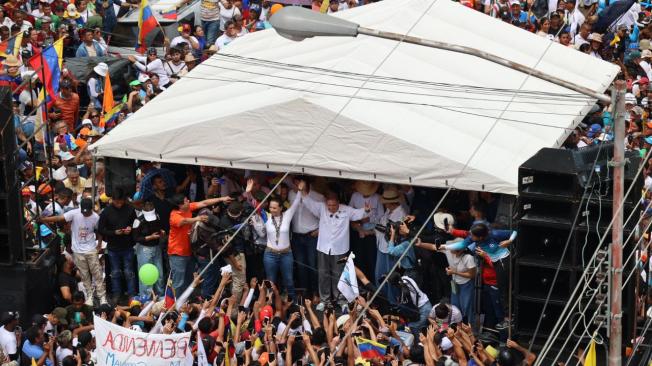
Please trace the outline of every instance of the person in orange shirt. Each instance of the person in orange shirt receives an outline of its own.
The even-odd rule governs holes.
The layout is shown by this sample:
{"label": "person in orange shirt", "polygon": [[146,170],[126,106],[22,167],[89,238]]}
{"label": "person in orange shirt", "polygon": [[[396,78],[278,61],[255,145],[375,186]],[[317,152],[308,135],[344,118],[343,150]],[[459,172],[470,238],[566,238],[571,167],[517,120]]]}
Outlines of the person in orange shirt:
{"label": "person in orange shirt", "polygon": [[192,218],[192,213],[203,208],[211,206],[221,202],[229,203],[232,199],[228,196],[224,197],[208,199],[198,202],[191,202],[187,197],[182,194],[177,193],[169,200],[175,208],[172,210],[170,216],[170,227],[168,245],[169,267],[170,265],[172,284],[176,294],[180,294],[185,290],[192,280],[192,253],[190,240],[189,236],[191,228],[194,223],[199,221],[204,222],[208,222],[208,216],[201,215]]}

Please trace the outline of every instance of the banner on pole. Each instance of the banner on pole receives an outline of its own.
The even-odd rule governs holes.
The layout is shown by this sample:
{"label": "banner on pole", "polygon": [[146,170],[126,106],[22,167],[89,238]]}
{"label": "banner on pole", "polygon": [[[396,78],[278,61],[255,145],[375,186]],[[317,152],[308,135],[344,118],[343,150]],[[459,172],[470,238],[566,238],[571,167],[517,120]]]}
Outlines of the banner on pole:
{"label": "banner on pole", "polygon": [[192,365],[192,354],[190,348],[190,333],[168,334],[150,334],[121,327],[95,316],[94,321],[97,346],[96,350],[98,366],[187,366]]}

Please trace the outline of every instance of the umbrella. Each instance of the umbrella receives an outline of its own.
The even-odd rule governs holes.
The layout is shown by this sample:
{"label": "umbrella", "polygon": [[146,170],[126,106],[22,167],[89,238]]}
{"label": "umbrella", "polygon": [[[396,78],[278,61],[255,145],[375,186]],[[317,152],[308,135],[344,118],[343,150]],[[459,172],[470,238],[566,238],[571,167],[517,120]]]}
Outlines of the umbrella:
{"label": "umbrella", "polygon": [[152,185],[153,178],[158,175],[162,177],[166,184],[166,196],[169,196],[174,193],[177,184],[173,174],[170,170],[163,168],[159,169],[154,169],[148,172],[142,180],[140,185],[141,199],[146,200],[153,196],[154,192]]}
{"label": "umbrella", "polygon": [[592,28],[592,32],[605,33],[614,22],[616,22],[635,4],[636,0],[624,0],[620,1],[614,2],[607,7],[600,13],[597,21]]}

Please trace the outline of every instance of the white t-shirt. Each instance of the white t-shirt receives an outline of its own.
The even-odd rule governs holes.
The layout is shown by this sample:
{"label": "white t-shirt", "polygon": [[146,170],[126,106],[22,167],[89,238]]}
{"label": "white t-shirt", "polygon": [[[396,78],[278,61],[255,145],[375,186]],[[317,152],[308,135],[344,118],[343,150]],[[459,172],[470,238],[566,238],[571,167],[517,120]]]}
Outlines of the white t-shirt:
{"label": "white t-shirt", "polygon": [[[294,233],[307,234],[319,228],[319,218],[312,213],[302,204],[300,204],[292,221],[292,229]],[[311,189],[308,194],[314,202],[325,202],[324,196],[317,192]],[[298,195],[294,191],[290,191],[288,197],[291,202]]]}
{"label": "white t-shirt", "polygon": [[241,16],[240,10],[235,6],[233,6],[229,9],[226,9],[222,3],[221,2],[219,3],[220,11],[219,15],[220,19],[220,31],[225,31],[225,23],[230,20],[235,20],[233,19],[237,16]]}
{"label": "white t-shirt", "polygon": [[84,254],[94,252],[96,249],[96,237],[95,233],[100,216],[93,212],[90,216],[86,217],[81,213],[81,209],[75,209],[64,213],[64,217],[67,222],[71,222],[72,242],[72,247],[73,253]]}
{"label": "white t-shirt", "polygon": [[216,47],[220,50],[222,49],[237,38],[238,37],[230,37],[225,33],[218,37],[215,43]]}
{"label": "white t-shirt", "polygon": [[[472,255],[465,253],[460,256],[456,256],[449,251],[444,251],[446,256],[450,267],[458,272],[467,272],[472,269],[476,267],[475,261]],[[455,274],[452,277],[455,282],[460,285],[464,284],[470,281],[472,279]]]}
{"label": "white t-shirt", "polygon": [[64,358],[68,356],[73,355],[73,351],[71,349],[67,348],[58,347],[56,351],[56,358],[57,364],[58,366],[62,366],[62,362]]}
{"label": "white t-shirt", "polygon": [[303,206],[315,215],[319,217],[319,233],[318,237],[317,250],[325,254],[332,255],[342,255],[348,252],[350,248],[350,240],[349,236],[350,230],[350,222],[360,220],[367,216],[364,209],[355,209],[349,206],[340,204],[335,214],[328,211],[326,203],[318,202],[314,201],[309,195],[302,198]]}
{"label": "white t-shirt", "polygon": [[[176,47],[178,44],[183,43],[187,43],[192,49],[192,45],[191,41],[186,39],[181,36],[176,36],[178,37],[173,38],[170,44],[170,47]],[[198,44],[198,40],[193,36],[188,37],[191,38],[194,42]]]}
{"label": "white t-shirt", "polygon": [[3,350],[6,355],[12,355],[17,353],[17,343],[16,336],[14,332],[8,332],[3,325],[0,329],[0,346]]}

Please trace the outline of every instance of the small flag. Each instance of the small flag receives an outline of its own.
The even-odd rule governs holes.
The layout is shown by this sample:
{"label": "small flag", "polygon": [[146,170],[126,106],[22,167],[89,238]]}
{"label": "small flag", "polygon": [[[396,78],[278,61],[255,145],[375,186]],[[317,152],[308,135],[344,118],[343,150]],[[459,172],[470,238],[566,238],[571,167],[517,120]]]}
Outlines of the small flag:
{"label": "small flag", "polygon": [[166,309],[170,309],[176,302],[175,290],[174,289],[172,285],[172,281],[170,277],[168,280],[165,292],[165,307]]}
{"label": "small flag", "polygon": [[363,359],[367,359],[382,358],[386,353],[386,346],[382,344],[375,341],[359,337],[356,337],[356,341],[360,354]]}
{"label": "small flag", "polygon": [[353,258],[355,258],[354,254],[350,253],[348,258],[343,271],[340,277],[337,287],[341,294],[346,298],[348,302],[352,302],[359,296],[359,292],[357,280]]}
{"label": "small flag", "polygon": [[106,123],[105,114],[113,110],[114,106],[114,100],[111,81],[109,72],[107,72],[105,79],[103,92],[102,117],[100,121],[100,127],[104,127]]}
{"label": "small flag", "polygon": [[103,115],[104,125],[106,127],[111,127],[115,122],[116,121],[120,111],[121,111],[124,105],[124,103],[118,103],[110,110],[105,112],[104,117]]}
{"label": "small flag", "polygon": [[5,57],[10,54],[16,56],[20,59],[21,54],[20,49],[22,42],[23,36],[23,32],[19,32],[16,36],[12,37],[6,41],[0,42],[0,56]]}
{"label": "small flag", "polygon": [[595,345],[595,341],[591,340],[589,347],[586,353],[585,359],[584,366],[596,366],[597,361]]}
{"label": "small flag", "polygon": [[176,7],[173,7],[169,9],[161,12],[161,15],[164,19],[177,20],[177,11]]}
{"label": "small flag", "polygon": [[323,0],[320,9],[320,13],[327,13],[327,12],[329,8],[330,1],[328,0]]}
{"label": "small flag", "polygon": [[144,54],[147,48],[146,41],[146,37],[159,26],[159,24],[152,11],[149,5],[147,0],[141,0],[139,12],[138,25],[139,30],[136,50]]}
{"label": "small flag", "polygon": [[208,362],[205,349],[201,338],[199,332],[197,332],[197,366],[211,366]]}
{"label": "small flag", "polygon": [[[59,55],[55,46],[56,43],[44,49],[42,53],[34,56],[29,61],[30,66],[35,70],[42,70],[36,73],[43,84],[44,84],[46,93],[43,99],[48,103],[48,106],[53,102],[59,90],[59,84],[61,76],[60,59]],[[45,80],[42,80],[44,75]]]}

